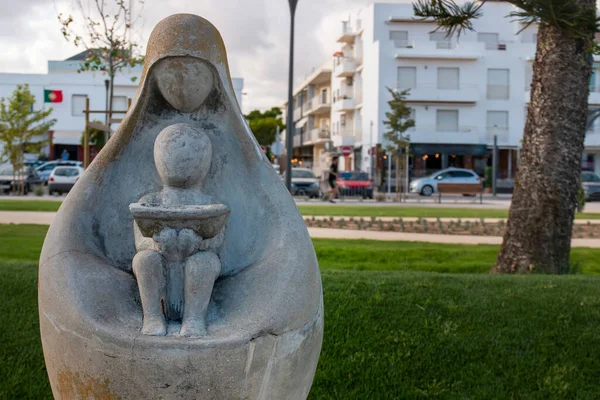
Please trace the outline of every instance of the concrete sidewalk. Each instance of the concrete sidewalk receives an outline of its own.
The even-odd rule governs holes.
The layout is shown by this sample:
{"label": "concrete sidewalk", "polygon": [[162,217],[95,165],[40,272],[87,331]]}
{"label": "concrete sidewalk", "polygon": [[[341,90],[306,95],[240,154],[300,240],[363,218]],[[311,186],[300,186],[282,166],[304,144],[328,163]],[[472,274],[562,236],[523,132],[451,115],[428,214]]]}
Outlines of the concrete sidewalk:
{"label": "concrete sidewalk", "polygon": [[[420,242],[455,244],[501,244],[503,238],[491,236],[457,235],[422,234],[418,233],[384,232],[310,227],[308,230],[312,238],[345,239],[362,239],[384,241],[397,241]],[[26,224],[51,225],[56,213],[52,212],[22,212],[0,211],[0,224]],[[577,247],[600,248],[600,239],[572,239],[572,246]],[[591,223],[600,223],[597,219]],[[411,219],[405,218],[405,222]],[[473,221],[479,221],[479,219],[473,219]],[[580,222],[587,223],[587,221],[577,221]],[[437,219],[431,219],[433,222]],[[492,219],[486,221],[492,222]]]}
{"label": "concrete sidewalk", "polygon": [[[450,244],[475,245],[479,244],[500,245],[502,242],[502,237],[488,236],[464,235],[447,235],[429,234],[373,231],[320,228],[309,227],[308,229],[312,238],[339,239],[359,239],[383,241],[391,241],[424,242]],[[600,248],[600,240],[596,239],[572,239],[572,247]]]}

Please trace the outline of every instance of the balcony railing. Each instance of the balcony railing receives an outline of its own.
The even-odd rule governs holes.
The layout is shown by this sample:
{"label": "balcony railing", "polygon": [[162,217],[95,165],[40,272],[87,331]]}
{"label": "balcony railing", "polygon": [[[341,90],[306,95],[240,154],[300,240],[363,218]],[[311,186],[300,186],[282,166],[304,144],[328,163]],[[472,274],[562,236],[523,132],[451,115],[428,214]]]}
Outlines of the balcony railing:
{"label": "balcony railing", "polygon": [[406,40],[395,40],[393,41],[395,49],[396,48],[413,48],[415,47],[415,43],[414,41]]}
{"label": "balcony railing", "polygon": [[335,71],[335,75],[338,77],[345,77],[352,76],[356,70],[356,60],[351,57],[338,57],[334,65]]}
{"label": "balcony railing", "polygon": [[508,100],[510,92],[509,85],[487,85],[487,100]]}
{"label": "balcony railing", "polygon": [[324,106],[330,106],[331,104],[328,97],[324,100],[321,94],[319,94],[311,99],[310,102],[311,106],[311,110],[316,110]]}
{"label": "balcony railing", "polygon": [[436,44],[436,48],[439,49],[452,49],[456,48],[456,42],[450,41],[437,41]]}
{"label": "balcony railing", "polygon": [[310,141],[314,143],[320,140],[326,140],[330,138],[331,134],[330,135],[330,130],[326,128],[315,128],[310,131]]}
{"label": "balcony railing", "polygon": [[434,83],[419,83],[411,88],[407,88],[405,84],[401,83],[397,83],[396,87],[399,92],[407,89],[411,90],[407,98],[413,101],[455,102],[476,102],[480,100],[479,86],[476,84],[464,84],[445,81]]}
{"label": "balcony railing", "polygon": [[484,42],[485,44],[485,49],[487,50],[491,50],[506,51],[508,48],[508,42],[504,42],[501,41],[497,42]]}

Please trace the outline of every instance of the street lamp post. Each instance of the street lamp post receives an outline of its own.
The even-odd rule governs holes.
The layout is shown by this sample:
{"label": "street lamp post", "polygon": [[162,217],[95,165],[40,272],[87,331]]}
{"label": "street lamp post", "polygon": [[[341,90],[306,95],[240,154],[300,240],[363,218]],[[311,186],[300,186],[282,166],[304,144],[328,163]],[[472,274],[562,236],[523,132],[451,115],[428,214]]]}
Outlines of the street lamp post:
{"label": "street lamp post", "polygon": [[294,122],[293,121],[293,72],[294,50],[294,22],[295,12],[298,0],[288,0],[290,11],[290,50],[289,65],[288,88],[287,122],[286,125],[286,149],[287,153],[286,168],[286,176],[285,180],[287,189],[291,191],[291,176],[293,145]]}
{"label": "street lamp post", "polygon": [[[105,82],[106,94],[106,98],[105,102],[106,106],[105,111],[106,109],[105,120],[105,127],[109,127],[109,116],[108,112],[109,106],[109,93],[110,81],[109,79],[105,79],[104,84]],[[108,129],[105,133],[105,142],[107,142],[109,138],[109,128],[106,128]]]}

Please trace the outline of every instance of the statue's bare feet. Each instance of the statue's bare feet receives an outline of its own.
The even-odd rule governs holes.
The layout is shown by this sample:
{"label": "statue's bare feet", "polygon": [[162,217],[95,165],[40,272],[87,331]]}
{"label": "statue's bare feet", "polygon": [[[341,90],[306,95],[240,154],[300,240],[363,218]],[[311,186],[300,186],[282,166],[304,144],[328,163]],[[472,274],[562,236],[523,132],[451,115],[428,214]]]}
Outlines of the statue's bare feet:
{"label": "statue's bare feet", "polygon": [[144,317],[143,324],[142,333],[147,335],[158,336],[166,336],[167,331],[166,323],[164,317],[160,316],[156,317]]}
{"label": "statue's bare feet", "polygon": [[184,319],[180,331],[180,336],[191,337],[200,337],[206,335],[206,324],[204,320],[195,318]]}

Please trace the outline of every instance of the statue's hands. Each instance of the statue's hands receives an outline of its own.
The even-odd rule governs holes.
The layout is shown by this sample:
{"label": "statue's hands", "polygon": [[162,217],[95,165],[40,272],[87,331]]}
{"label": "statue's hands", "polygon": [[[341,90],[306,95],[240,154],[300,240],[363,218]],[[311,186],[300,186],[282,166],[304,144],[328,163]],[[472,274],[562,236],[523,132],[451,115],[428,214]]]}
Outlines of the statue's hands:
{"label": "statue's hands", "polygon": [[154,235],[153,239],[156,243],[159,251],[165,257],[169,259],[176,258],[178,251],[178,235],[176,230],[169,228],[164,228],[158,235]]}
{"label": "statue's hands", "polygon": [[200,247],[201,241],[202,243],[202,238],[191,229],[183,229],[179,232],[178,241],[178,248],[180,255],[184,258],[189,256],[196,252]]}

